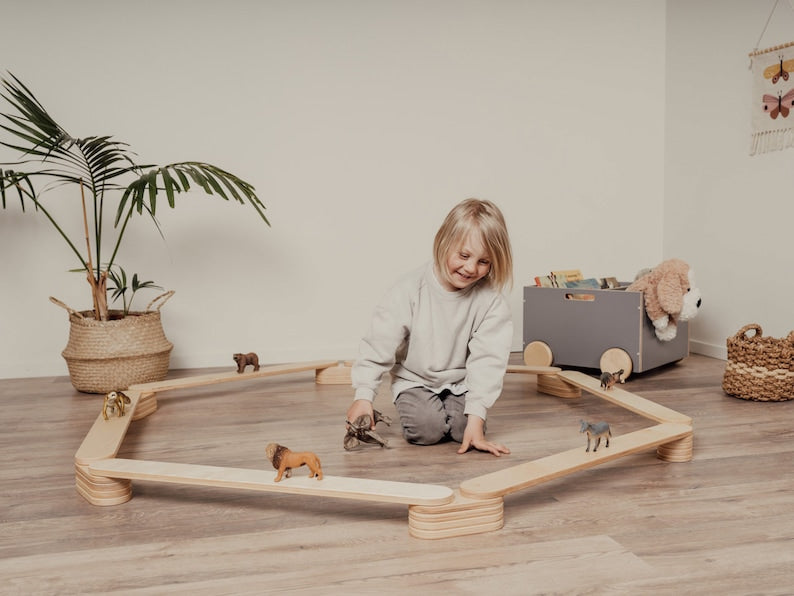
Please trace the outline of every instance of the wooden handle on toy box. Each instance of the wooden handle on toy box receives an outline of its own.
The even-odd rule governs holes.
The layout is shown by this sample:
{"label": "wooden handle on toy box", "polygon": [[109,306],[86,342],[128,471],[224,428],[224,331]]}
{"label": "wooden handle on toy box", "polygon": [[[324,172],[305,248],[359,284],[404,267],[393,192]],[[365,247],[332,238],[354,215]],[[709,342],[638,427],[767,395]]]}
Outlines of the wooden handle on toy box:
{"label": "wooden handle on toy box", "polygon": [[162,301],[157,307],[158,312],[165,303],[175,292],[174,290],[170,290],[153,299],[145,309],[147,312],[151,310],[151,308],[158,300],[162,299]]}
{"label": "wooden handle on toy box", "polygon": [[[760,325],[756,324],[748,324],[743,327],[736,333],[735,337],[740,339],[744,336],[749,338],[754,337],[762,337],[762,329]],[[751,330],[755,331],[754,336],[746,336],[746,333]]]}
{"label": "wooden handle on toy box", "polygon": [[76,311],[61,301],[51,296],[50,295],[49,300],[55,304],[65,309],[68,313],[76,316],[83,320],[84,317],[80,312]]}

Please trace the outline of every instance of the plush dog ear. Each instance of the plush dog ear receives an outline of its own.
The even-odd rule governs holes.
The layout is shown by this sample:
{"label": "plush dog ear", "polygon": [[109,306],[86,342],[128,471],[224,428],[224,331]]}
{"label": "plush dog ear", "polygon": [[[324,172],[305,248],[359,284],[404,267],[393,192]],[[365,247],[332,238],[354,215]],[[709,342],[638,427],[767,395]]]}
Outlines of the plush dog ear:
{"label": "plush dog ear", "polygon": [[679,313],[683,306],[683,296],[688,289],[682,285],[681,277],[678,272],[667,272],[662,276],[657,285],[657,294],[660,306],[669,314],[675,315]]}
{"label": "plush dog ear", "polygon": [[627,291],[639,291],[643,293],[643,301],[646,313],[652,321],[659,319],[665,316],[665,312],[662,311],[658,300],[656,282],[659,272],[652,271],[634,281],[627,289]]}

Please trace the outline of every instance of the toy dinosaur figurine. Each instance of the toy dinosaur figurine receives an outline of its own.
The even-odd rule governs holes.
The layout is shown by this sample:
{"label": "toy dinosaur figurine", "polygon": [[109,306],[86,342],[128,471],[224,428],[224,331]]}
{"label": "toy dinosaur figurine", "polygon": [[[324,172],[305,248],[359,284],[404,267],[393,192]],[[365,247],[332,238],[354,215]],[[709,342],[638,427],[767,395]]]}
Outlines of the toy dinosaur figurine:
{"label": "toy dinosaur figurine", "polygon": [[594,453],[600,444],[602,436],[605,438],[605,447],[609,448],[609,440],[611,436],[611,431],[608,423],[605,422],[591,423],[581,420],[580,433],[587,433],[587,445],[586,452],[590,452],[591,439],[595,438],[595,444],[593,450]]}
{"label": "toy dinosaur figurine", "polygon": [[[372,420],[368,414],[359,415],[354,421],[346,421],[346,426],[347,432],[344,438],[344,448],[351,451],[361,443],[374,443],[379,444],[383,447],[388,447],[388,442],[377,434],[372,428]],[[391,418],[382,414],[378,410],[373,410],[375,424],[382,422],[389,426],[391,425]]]}
{"label": "toy dinosaur figurine", "polygon": [[614,373],[607,372],[603,372],[600,377],[600,387],[607,390],[617,383],[623,383],[624,381],[621,377],[625,370],[621,369]]}
{"label": "toy dinosaur figurine", "polygon": [[119,417],[123,417],[125,414],[125,407],[131,403],[130,398],[121,391],[111,391],[105,395],[103,404],[102,413],[104,420],[109,420],[109,415],[115,414]]}
{"label": "toy dinosaur figurine", "polygon": [[288,448],[276,443],[269,443],[266,447],[266,455],[278,472],[274,480],[278,483],[284,476],[291,478],[292,469],[305,465],[310,469],[309,479],[316,476],[318,480],[322,480],[323,474],[320,461],[317,455],[312,452],[293,452]]}

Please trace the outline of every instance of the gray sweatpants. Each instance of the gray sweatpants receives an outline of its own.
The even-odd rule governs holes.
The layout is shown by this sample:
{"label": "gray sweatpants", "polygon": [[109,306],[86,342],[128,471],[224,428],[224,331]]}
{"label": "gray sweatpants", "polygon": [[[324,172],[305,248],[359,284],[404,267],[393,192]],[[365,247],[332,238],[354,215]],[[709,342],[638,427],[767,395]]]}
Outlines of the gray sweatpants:
{"label": "gray sweatpants", "polygon": [[404,438],[411,443],[421,445],[429,445],[437,443],[447,438],[460,443],[462,441],[468,418],[464,415],[465,395],[456,395],[448,391],[437,394],[425,388],[418,387],[406,390],[398,395],[395,405],[400,417]]}

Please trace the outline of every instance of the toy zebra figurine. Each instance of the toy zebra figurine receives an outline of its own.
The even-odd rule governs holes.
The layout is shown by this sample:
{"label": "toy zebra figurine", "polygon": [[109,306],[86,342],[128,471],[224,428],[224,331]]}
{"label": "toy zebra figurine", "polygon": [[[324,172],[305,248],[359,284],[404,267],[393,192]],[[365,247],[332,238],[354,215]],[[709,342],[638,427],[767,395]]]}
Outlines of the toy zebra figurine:
{"label": "toy zebra figurine", "polygon": [[607,390],[617,383],[622,383],[624,382],[621,377],[624,372],[624,369],[620,369],[620,370],[614,373],[607,372],[603,372],[600,377],[600,387]]}
{"label": "toy zebra figurine", "polygon": [[591,439],[595,438],[595,442],[593,452],[595,452],[600,444],[602,436],[605,438],[605,445],[608,449],[611,435],[611,431],[608,423],[605,422],[591,423],[581,420],[580,433],[587,433],[587,445],[586,452],[590,452]]}

